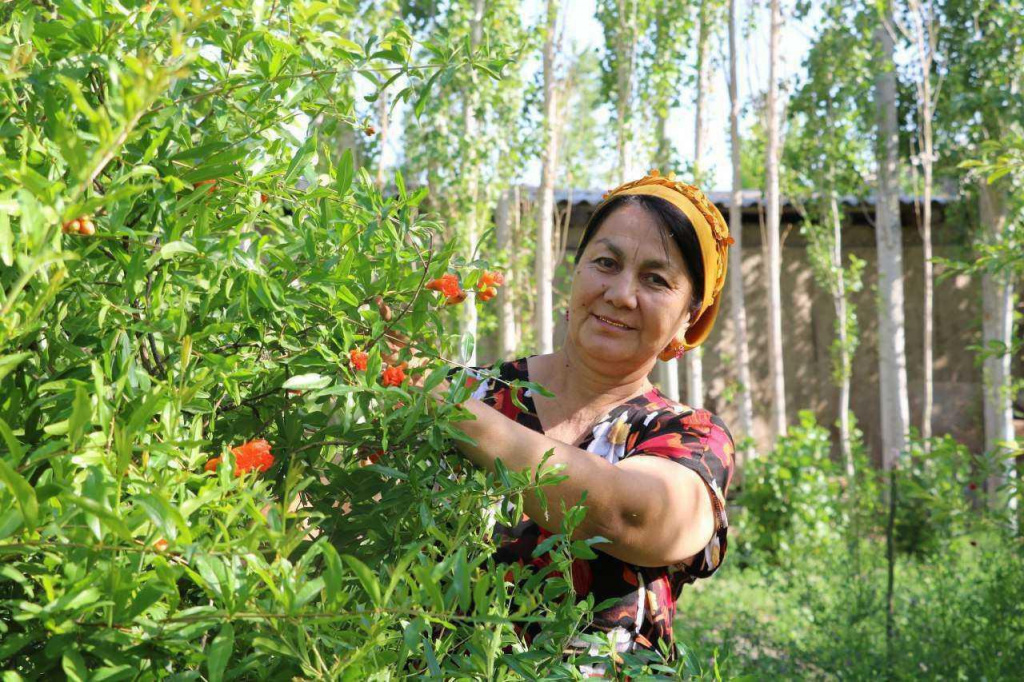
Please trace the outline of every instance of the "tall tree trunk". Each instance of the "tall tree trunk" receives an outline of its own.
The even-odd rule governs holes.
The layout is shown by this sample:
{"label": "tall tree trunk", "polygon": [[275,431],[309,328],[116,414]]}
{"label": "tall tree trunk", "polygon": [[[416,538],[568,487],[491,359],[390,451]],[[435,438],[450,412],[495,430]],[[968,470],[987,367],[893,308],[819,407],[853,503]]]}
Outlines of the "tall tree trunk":
{"label": "tall tree trunk", "polygon": [[[507,360],[513,358],[516,349],[515,326],[515,312],[511,292],[517,284],[511,267],[505,270],[505,286],[498,288],[498,348],[499,358]],[[514,261],[514,248],[511,236],[511,208],[513,189],[507,188],[502,191],[497,204],[495,220],[496,225],[495,232],[497,253],[510,255],[510,262]]]}
{"label": "tall tree trunk", "polygon": [[769,333],[769,366],[772,388],[772,404],[771,415],[773,439],[777,439],[786,433],[786,402],[783,358],[781,282],[780,208],[779,165],[781,148],[779,127],[778,80],[779,44],[782,18],[779,0],[771,0],[769,83],[766,114],[767,118],[766,180],[767,226]]}
{"label": "tall tree trunk", "polygon": [[[465,218],[465,255],[468,261],[472,259],[477,250],[479,235],[480,199],[477,166],[477,150],[471,147],[467,180],[467,190],[469,205]],[[479,93],[476,70],[470,70],[470,86],[464,97],[465,119],[465,138],[471,146],[477,143],[478,131],[477,109],[479,105]],[[463,304],[461,312],[461,334],[475,338],[469,357],[460,359],[467,364],[472,365],[476,364],[476,341],[478,326],[478,314],[475,296],[469,296]],[[475,52],[482,38],[482,24],[485,7],[485,0],[474,0],[473,10],[470,22],[470,49]]]}
{"label": "tall tree trunk", "polygon": [[[990,505],[996,507],[1004,504],[998,490],[1015,478],[1015,461],[1006,445],[1014,440],[1012,405],[1009,389],[1011,384],[1011,356],[1009,349],[1013,339],[1014,288],[1012,279],[1006,272],[994,273],[985,271],[982,276],[983,310],[983,345],[986,349],[998,344],[1007,350],[1003,353],[992,353],[985,357],[983,367],[985,443],[986,453],[991,457],[999,457],[999,462],[987,482],[987,491]],[[983,177],[979,183],[980,216],[986,243],[997,244],[1004,240],[1008,217],[1006,190],[1002,183],[989,184]],[[1015,509],[1016,499],[1010,498],[1010,506]]]}
{"label": "tall tree trunk", "polygon": [[616,49],[618,58],[616,74],[617,78],[617,116],[618,120],[617,141],[618,163],[617,170],[619,183],[625,182],[631,170],[631,131],[634,64],[636,48],[637,0],[618,0],[618,13],[621,23],[616,32]]}
{"label": "tall tree trunk", "polygon": [[378,122],[379,126],[378,135],[378,141],[380,152],[377,169],[376,178],[376,183],[378,188],[383,189],[385,185],[385,165],[384,158],[385,148],[389,138],[389,117],[389,96],[386,88],[380,92],[377,102],[378,106]]}
{"label": "tall tree trunk", "polygon": [[[519,289],[510,290],[509,294],[514,312],[514,333],[512,345],[515,349],[520,349],[523,331],[524,318],[532,317],[532,312],[525,309],[525,297],[522,292],[529,289],[529,276],[519,268],[518,254],[513,251],[510,261],[510,270],[512,277],[512,281],[520,281],[524,285]],[[520,184],[512,186],[512,213],[511,222],[512,244],[522,244],[522,201]]]}
{"label": "tall tree trunk", "polygon": [[[679,383],[679,364],[677,360],[673,359],[665,362],[659,361],[655,364],[655,379],[662,393],[671,400],[678,402],[680,398]],[[670,173],[671,142],[667,134],[666,116],[658,112],[656,120],[657,145],[654,166],[664,174]]]}
{"label": "tall tree trunk", "polygon": [[538,207],[535,271],[537,296],[535,315],[536,340],[539,354],[553,353],[554,345],[553,294],[552,290],[553,258],[554,184],[555,179],[558,141],[556,127],[557,107],[554,70],[556,30],[559,12],[559,0],[547,0],[547,22],[543,53],[543,94],[544,110],[543,133],[543,152]]}
{"label": "tall tree trunk", "polygon": [[905,348],[905,331],[901,225],[899,200],[898,137],[896,102],[896,79],[893,60],[893,37],[881,24],[875,32],[881,51],[875,86],[878,111],[879,181],[876,204],[876,241],[878,253],[878,285],[880,296],[878,346],[881,396],[882,446],[883,468],[888,471],[894,468],[907,445],[909,417]]}
{"label": "tall tree trunk", "polygon": [[741,167],[741,140],[739,131],[740,103],[738,92],[737,68],[738,54],[736,40],[736,0],[729,0],[729,60],[730,134],[731,141],[732,187],[729,218],[730,234],[735,241],[730,249],[729,278],[731,314],[735,335],[737,378],[740,385],[738,396],[738,407],[741,432],[748,444],[743,450],[739,470],[756,453],[751,445],[753,436],[753,413],[750,368],[742,261],[742,190]]}
{"label": "tall tree trunk", "polygon": [[[711,30],[709,19],[708,2],[704,0],[700,6],[700,22],[698,38],[696,70],[697,82],[695,101],[694,181],[697,185],[704,183],[704,159],[706,142],[705,127],[705,119],[706,97],[709,84],[708,71],[710,34]],[[687,382],[687,401],[690,407],[701,408],[704,403],[704,388],[702,362],[703,347],[698,347],[689,351],[683,356],[685,361]]]}
{"label": "tall tree trunk", "polygon": [[919,138],[923,176],[923,198],[921,232],[923,247],[924,285],[923,342],[923,403],[921,432],[926,452],[930,449],[929,439],[932,435],[932,421],[934,394],[933,383],[933,311],[934,291],[932,229],[933,168],[935,161],[933,134],[933,111],[931,74],[938,29],[936,10],[930,3],[925,7],[919,0],[909,0],[908,5],[912,28],[908,33],[916,48],[918,64],[921,70],[921,79],[917,87],[918,100],[917,105],[921,126]]}
{"label": "tall tree trunk", "polygon": [[879,320],[878,335],[883,467],[889,474],[889,487],[886,501],[889,513],[886,535],[887,555],[886,636],[887,655],[891,658],[894,644],[895,540],[894,536],[897,501],[897,479],[895,471],[906,448],[909,413],[906,375],[901,222],[899,200],[898,138],[893,37],[885,26],[893,23],[889,14],[876,27],[876,42],[881,46],[875,79],[875,92],[878,122],[879,183],[876,199],[876,240],[878,255]]}
{"label": "tall tree trunk", "polygon": [[836,286],[833,292],[833,303],[838,322],[838,337],[840,349],[840,386],[839,411],[841,452],[848,484],[851,488],[855,483],[855,465],[852,452],[850,426],[851,362],[849,343],[849,331],[847,323],[848,310],[846,292],[845,273],[843,269],[841,220],[836,192],[833,184],[830,188],[830,215],[832,223],[833,233],[831,257],[833,270],[837,273]]}
{"label": "tall tree trunk", "polygon": [[934,276],[932,230],[933,159],[932,155],[931,124],[930,120],[926,119],[925,148],[924,154],[926,159],[923,163],[924,186],[923,190],[922,231],[924,271],[923,368],[923,393],[922,436],[925,442],[926,451],[930,450],[929,440],[932,436],[932,421],[934,394],[933,326],[934,288]]}

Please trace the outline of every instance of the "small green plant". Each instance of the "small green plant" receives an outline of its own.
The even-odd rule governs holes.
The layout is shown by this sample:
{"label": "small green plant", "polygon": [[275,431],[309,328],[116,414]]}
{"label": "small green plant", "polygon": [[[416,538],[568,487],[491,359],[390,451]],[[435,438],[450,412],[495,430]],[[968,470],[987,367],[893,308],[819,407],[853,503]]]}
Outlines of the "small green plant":
{"label": "small green plant", "polygon": [[827,551],[841,535],[844,523],[841,499],[842,491],[837,468],[830,456],[831,444],[828,430],[817,424],[811,411],[800,411],[799,425],[791,428],[788,434],[779,440],[776,449],[748,463],[742,492],[736,502],[743,512],[737,523],[741,529],[739,536],[744,563],[760,563],[764,561],[782,564],[802,560],[806,554]]}

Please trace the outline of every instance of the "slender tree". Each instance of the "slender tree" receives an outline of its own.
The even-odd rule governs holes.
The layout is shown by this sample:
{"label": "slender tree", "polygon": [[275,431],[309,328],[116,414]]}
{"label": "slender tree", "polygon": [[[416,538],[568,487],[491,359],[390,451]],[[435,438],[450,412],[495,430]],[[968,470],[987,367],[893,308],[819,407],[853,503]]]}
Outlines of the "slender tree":
{"label": "slender tree", "polygon": [[889,6],[882,6],[875,30],[876,42],[878,46],[875,85],[875,99],[877,114],[878,186],[876,196],[875,228],[878,259],[879,325],[878,345],[882,432],[882,466],[890,475],[890,486],[886,495],[889,513],[886,535],[888,573],[887,590],[886,642],[891,653],[894,634],[895,550],[894,528],[896,507],[896,477],[891,473],[897,468],[908,443],[909,412],[906,371],[902,250],[902,230],[899,201],[899,173],[897,111],[897,91],[893,35],[887,27],[892,21]]}
{"label": "slender tree", "polygon": [[[709,51],[712,32],[714,7],[711,0],[701,0],[699,8],[699,22],[695,69],[696,83],[694,102],[695,117],[694,130],[694,182],[699,185],[703,185],[705,181],[705,168],[707,101],[711,82],[710,77],[711,64]],[[687,352],[684,356],[686,368],[687,385],[686,398],[689,405],[698,409],[704,405],[703,359],[703,347],[698,347]]]}
{"label": "slender tree", "polygon": [[766,104],[767,134],[766,161],[766,221],[769,337],[769,367],[772,390],[771,419],[773,439],[785,435],[787,429],[785,384],[783,362],[781,279],[781,271],[779,162],[781,151],[779,123],[779,61],[782,15],[779,0],[771,0],[769,67],[769,84]]}
{"label": "slender tree", "polygon": [[902,239],[899,199],[899,179],[896,80],[893,37],[882,21],[877,24],[876,41],[879,47],[875,84],[875,93],[877,112],[878,183],[875,223],[878,258],[879,320],[879,376],[881,392],[882,458],[883,469],[892,470],[907,447],[909,416],[906,370]]}
{"label": "slender tree", "polygon": [[[476,69],[470,71],[468,86],[464,94],[464,118],[466,139],[470,142],[470,156],[466,170],[467,198],[467,208],[465,212],[464,243],[466,259],[471,260],[475,257],[478,245],[481,208],[477,151],[476,146],[471,143],[479,137],[478,110],[480,105],[479,78]],[[461,315],[461,334],[475,338],[468,358],[462,358],[463,362],[472,365],[476,364],[476,342],[478,323],[478,315],[475,296],[469,296],[462,306]],[[481,42],[484,12],[486,8],[485,0],[473,0],[470,18],[470,49],[475,52]]]}
{"label": "slender tree", "polygon": [[[517,346],[515,319],[515,308],[511,293],[514,288],[516,279],[510,268],[505,271],[505,286],[498,288],[498,353],[500,359],[513,359]],[[512,214],[513,188],[509,187],[503,190],[500,194],[495,214],[495,235],[498,254],[511,253],[515,246],[512,240]]]}
{"label": "slender tree", "polygon": [[921,433],[926,451],[930,446],[934,397],[933,378],[934,272],[932,230],[932,198],[934,187],[934,169],[937,158],[935,151],[933,127],[935,115],[936,100],[940,89],[932,85],[938,77],[933,73],[939,36],[941,16],[934,0],[906,0],[904,7],[893,15],[902,34],[910,44],[913,64],[916,98],[918,159],[922,170],[923,182],[919,225],[923,247],[924,290],[923,295],[923,377]]}
{"label": "slender tree", "polygon": [[558,139],[557,134],[557,101],[555,63],[556,53],[556,35],[560,9],[560,0],[548,0],[546,8],[546,25],[543,48],[543,145],[538,207],[535,270],[537,298],[535,309],[536,341],[539,353],[552,353],[554,346],[553,294],[552,289],[553,267],[553,255],[554,187],[557,164]]}
{"label": "slender tree", "polygon": [[732,323],[735,331],[736,365],[739,388],[737,397],[740,431],[746,444],[742,451],[742,464],[756,454],[753,448],[753,409],[745,298],[742,263],[743,244],[742,219],[741,139],[739,129],[741,106],[738,91],[737,68],[738,56],[736,30],[736,0],[729,0],[728,8],[729,26],[729,74],[728,81],[730,104],[730,126],[732,181],[729,218],[730,234],[735,241],[730,250],[729,276],[729,291]]}

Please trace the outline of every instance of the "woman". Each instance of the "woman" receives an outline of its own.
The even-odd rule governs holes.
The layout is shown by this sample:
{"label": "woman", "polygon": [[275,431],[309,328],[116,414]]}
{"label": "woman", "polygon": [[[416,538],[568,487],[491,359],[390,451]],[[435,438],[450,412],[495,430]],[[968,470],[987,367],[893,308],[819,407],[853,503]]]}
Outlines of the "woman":
{"label": "woman", "polygon": [[[504,381],[483,380],[465,405],[477,418],[458,424],[477,444],[459,446],[474,464],[492,471],[498,458],[511,470],[535,470],[548,450],[554,450],[546,466],[562,465],[566,480],[544,489],[549,502],[546,517],[537,498],[529,496],[523,506],[528,519],[514,529],[502,528],[497,560],[542,565],[547,561],[531,557],[536,545],[562,525],[561,509],[578,504],[585,491],[587,514],[577,536],[607,538],[609,543],[596,545],[597,559],[575,561],[572,576],[578,595],[594,594],[596,604],[613,597],[614,605],[598,613],[591,629],[609,633],[619,652],[671,644],[675,604],[683,585],[716,572],[725,553],[727,528],[724,497],[733,471],[733,441],[719,417],[669,401],[647,381],[657,359],[670,359],[702,343],[713,326],[725,280],[729,234],[721,214],[698,189],[652,173],[612,191],[594,213],[581,239],[572,283],[566,340],[559,351],[494,366]],[[516,408],[507,383],[516,379],[533,381],[551,390],[554,399],[524,391],[519,397],[526,411]]]}

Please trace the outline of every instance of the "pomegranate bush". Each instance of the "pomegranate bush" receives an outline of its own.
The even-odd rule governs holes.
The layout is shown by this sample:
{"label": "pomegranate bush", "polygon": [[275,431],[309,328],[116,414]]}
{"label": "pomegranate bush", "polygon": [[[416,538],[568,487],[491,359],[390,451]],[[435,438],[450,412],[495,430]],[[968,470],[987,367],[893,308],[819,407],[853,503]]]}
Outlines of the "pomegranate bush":
{"label": "pomegranate bush", "polygon": [[[590,551],[565,539],[584,513],[577,507],[551,549],[559,557],[552,569],[527,579],[522,569],[492,565],[491,523],[516,521],[524,490],[557,480],[555,473],[486,475],[466,467],[453,447],[466,389],[457,372],[445,402],[429,395],[450,374],[461,340],[451,337],[450,294],[490,297],[501,276],[459,259],[418,209],[427,192],[408,190],[399,174],[383,193],[345,147],[346,131],[372,131],[355,110],[354,78],[372,92],[388,81],[400,100],[418,104],[434,82],[468,69],[501,70],[501,54],[468,54],[442,40],[419,46],[400,22],[379,36],[360,35],[356,6],[305,1],[252,3],[229,0],[214,5],[128,2],[10,2],[0,10],[0,56],[6,66],[0,96],[0,665],[15,680],[64,674],[73,679],[341,677],[360,680],[421,675],[494,678],[570,673],[560,651],[594,605],[573,603],[568,571],[573,551]],[[533,620],[542,633],[527,650],[514,626]]]}

